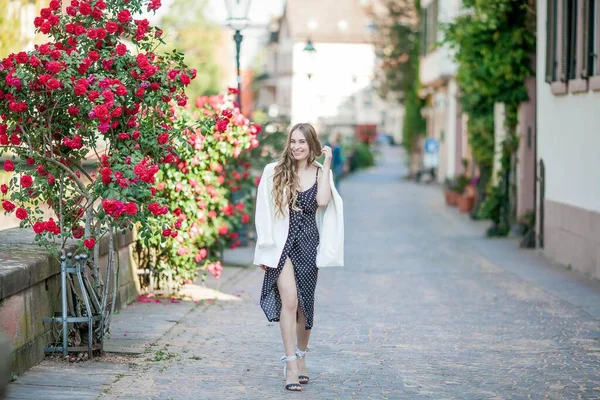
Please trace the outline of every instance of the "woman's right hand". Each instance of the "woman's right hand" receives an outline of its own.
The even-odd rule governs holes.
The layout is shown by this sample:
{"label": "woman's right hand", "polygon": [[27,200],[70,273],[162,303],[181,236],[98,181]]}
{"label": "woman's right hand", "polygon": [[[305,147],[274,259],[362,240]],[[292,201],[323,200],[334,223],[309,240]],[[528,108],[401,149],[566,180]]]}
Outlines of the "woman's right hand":
{"label": "woman's right hand", "polygon": [[266,271],[268,267],[266,265],[262,265],[261,263],[260,268],[264,271]]}

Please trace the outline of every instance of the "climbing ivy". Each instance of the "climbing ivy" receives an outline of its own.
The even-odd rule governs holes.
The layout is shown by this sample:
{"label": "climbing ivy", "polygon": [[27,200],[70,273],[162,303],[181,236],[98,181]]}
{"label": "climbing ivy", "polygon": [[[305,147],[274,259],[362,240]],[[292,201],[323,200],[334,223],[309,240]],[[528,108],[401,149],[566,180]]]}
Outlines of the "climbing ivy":
{"label": "climbing ivy", "polygon": [[[460,88],[460,99],[464,112],[468,114],[468,130],[475,161],[480,168],[479,190],[488,203],[482,205],[477,215],[486,218],[491,218],[496,226],[502,220],[509,221],[510,206],[505,203],[509,202],[510,170],[514,164],[517,118],[519,104],[528,99],[524,80],[533,74],[531,63],[535,50],[535,2],[531,0],[463,0],[463,7],[467,10],[453,22],[442,27],[445,33],[445,42],[453,49],[458,68],[456,79]],[[493,111],[495,103],[504,103],[506,112],[505,124],[507,136],[503,144],[502,168],[499,172],[498,188],[490,188],[484,193],[490,178],[494,157],[494,118]]]}

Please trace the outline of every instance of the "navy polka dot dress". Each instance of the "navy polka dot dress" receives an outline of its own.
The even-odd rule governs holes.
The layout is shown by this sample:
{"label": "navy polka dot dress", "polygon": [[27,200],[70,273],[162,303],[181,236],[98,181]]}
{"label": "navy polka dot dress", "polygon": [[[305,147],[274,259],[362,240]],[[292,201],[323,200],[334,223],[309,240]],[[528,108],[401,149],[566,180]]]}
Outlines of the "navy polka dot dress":
{"label": "navy polka dot dress", "polygon": [[301,210],[297,211],[292,209],[291,204],[289,210],[289,232],[277,268],[267,268],[263,283],[260,304],[269,322],[280,321],[281,301],[277,285],[277,280],[288,256],[293,264],[297,288],[299,307],[298,312],[303,312],[306,322],[305,329],[310,330],[313,324],[314,296],[318,274],[318,269],[316,264],[317,250],[319,243],[319,234],[316,222],[316,213],[318,209],[318,204],[316,199],[317,191],[317,183],[319,170],[317,170],[317,179],[311,188],[298,194],[296,205]]}

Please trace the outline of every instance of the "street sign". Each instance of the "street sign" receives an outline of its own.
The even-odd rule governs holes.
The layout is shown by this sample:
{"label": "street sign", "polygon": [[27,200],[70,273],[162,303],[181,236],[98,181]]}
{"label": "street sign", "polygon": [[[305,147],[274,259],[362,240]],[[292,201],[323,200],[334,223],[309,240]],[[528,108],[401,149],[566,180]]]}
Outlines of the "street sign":
{"label": "street sign", "polygon": [[439,148],[439,143],[435,138],[431,138],[431,137],[426,139],[425,144],[425,152],[428,153],[433,154],[438,152]]}
{"label": "street sign", "polygon": [[439,142],[434,138],[429,137],[425,141],[424,148],[425,152],[423,156],[423,165],[425,169],[437,168],[439,164],[439,158],[438,154],[439,146]]}

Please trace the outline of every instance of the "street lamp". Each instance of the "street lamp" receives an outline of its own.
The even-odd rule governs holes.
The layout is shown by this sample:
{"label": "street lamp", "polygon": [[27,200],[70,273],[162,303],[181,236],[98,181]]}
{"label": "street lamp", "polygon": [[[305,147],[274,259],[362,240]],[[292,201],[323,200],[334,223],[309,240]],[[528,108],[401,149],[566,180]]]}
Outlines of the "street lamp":
{"label": "street lamp", "polygon": [[251,0],[225,0],[225,4],[228,13],[227,24],[231,29],[235,31],[233,38],[236,46],[237,83],[238,93],[237,97],[238,107],[242,110],[241,101],[241,86],[242,80],[240,72],[240,49],[243,38],[241,31],[249,25],[248,14]]}
{"label": "street lamp", "polygon": [[307,76],[309,80],[310,80],[313,74],[314,65],[316,54],[316,49],[310,39],[308,39],[303,51],[306,56]]}

